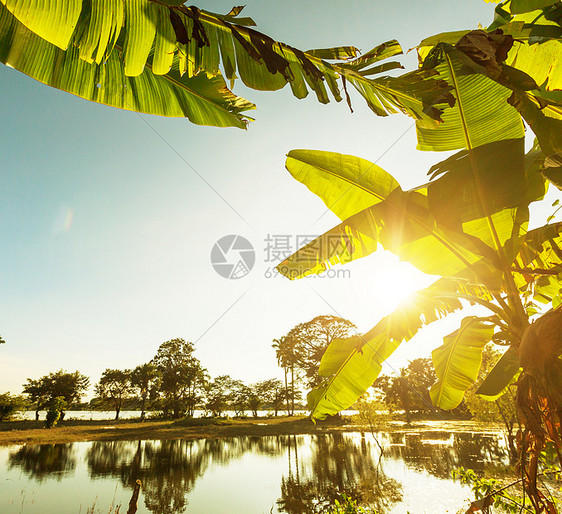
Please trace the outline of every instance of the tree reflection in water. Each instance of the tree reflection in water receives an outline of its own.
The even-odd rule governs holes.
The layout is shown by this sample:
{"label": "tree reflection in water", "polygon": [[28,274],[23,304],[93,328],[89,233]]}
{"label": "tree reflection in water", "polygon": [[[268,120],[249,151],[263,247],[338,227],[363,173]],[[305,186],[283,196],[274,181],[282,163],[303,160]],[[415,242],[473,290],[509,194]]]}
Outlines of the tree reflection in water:
{"label": "tree reflection in water", "polygon": [[194,486],[198,478],[203,475],[211,463],[226,465],[232,460],[239,458],[246,452],[254,452],[273,456],[282,454],[283,448],[277,437],[241,437],[234,438],[199,440],[174,440],[127,442],[122,441],[112,442],[94,442],[86,455],[90,474],[93,478],[111,476],[119,478],[123,485],[132,489],[137,479],[141,480],[145,505],[149,511],[165,514],[180,513],[185,511],[188,503],[187,496]]}
{"label": "tree reflection in water", "polygon": [[451,478],[452,470],[461,466],[472,469],[479,473],[483,471],[489,463],[500,464],[509,464],[508,450],[497,434],[436,432],[424,432],[422,433],[409,433],[381,435],[382,439],[391,442],[387,447],[386,453],[390,457],[404,460],[407,465],[421,471],[425,471],[437,477],[446,479]]}
{"label": "tree reflection in water", "polygon": [[[408,491],[408,483],[401,484],[386,474],[384,468],[403,462],[405,467],[450,480],[452,469],[461,466],[481,472],[489,462],[508,464],[508,451],[500,436],[489,434],[435,432],[409,433],[376,434],[385,448],[383,458],[371,434],[325,434],[190,440],[132,441],[98,442],[88,443],[85,459],[91,479],[111,478],[119,480],[123,486],[132,490],[138,478],[142,483],[142,500],[149,511],[164,514],[181,513],[187,511],[189,494],[210,466],[227,466],[247,453],[269,456],[280,464],[286,459],[281,480],[281,494],[277,501],[277,511],[289,514],[322,513],[344,494],[357,501],[360,505],[372,507],[383,514],[401,501],[403,490]],[[19,468],[27,475],[40,481],[48,477],[62,478],[75,471],[79,444],[63,444],[23,446],[9,455],[9,468]],[[250,485],[254,487],[276,485],[268,483]]]}
{"label": "tree reflection in water", "polygon": [[303,448],[302,436],[289,436],[287,441],[289,472],[287,477],[283,477],[281,487],[282,496],[277,503],[279,511],[291,514],[322,513],[344,494],[361,504],[370,506],[382,512],[402,499],[401,486],[397,481],[386,476],[383,470],[380,458],[371,441],[367,441],[363,435],[358,446],[357,441],[342,434],[311,436],[310,455],[305,455],[303,459],[299,459],[298,448]]}
{"label": "tree reflection in water", "polygon": [[27,475],[41,482],[44,478],[55,478],[59,480],[74,471],[76,467],[76,460],[73,448],[73,443],[67,444],[31,445],[25,445],[9,455],[9,470],[18,467]]}

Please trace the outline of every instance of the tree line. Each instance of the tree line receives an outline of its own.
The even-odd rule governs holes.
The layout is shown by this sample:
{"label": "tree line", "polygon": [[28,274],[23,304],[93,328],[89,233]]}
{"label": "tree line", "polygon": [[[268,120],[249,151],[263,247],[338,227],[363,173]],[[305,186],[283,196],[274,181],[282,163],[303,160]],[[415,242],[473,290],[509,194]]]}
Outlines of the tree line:
{"label": "tree line", "polygon": [[[245,415],[247,411],[257,418],[259,409],[271,409],[276,417],[286,405],[294,405],[294,399],[288,396],[281,380],[272,378],[248,385],[227,375],[212,378],[194,354],[195,348],[192,342],[177,338],[165,342],[160,345],[153,359],[132,369],[105,369],[98,382],[94,384],[95,396],[87,406],[92,409],[114,410],[116,421],[124,408],[141,410],[140,416],[143,421],[148,410],[161,412],[165,418],[192,417],[196,409],[200,409],[214,416],[221,416],[227,411],[233,411],[237,415]],[[0,420],[4,419],[17,410],[33,407],[37,421],[40,411],[47,411],[47,425],[52,426],[64,419],[66,410],[82,406],[81,401],[90,386],[90,379],[78,371],[70,372],[59,370],[35,379],[29,377],[23,387],[23,396],[16,396],[6,393],[0,396]]]}
{"label": "tree line", "polygon": [[[263,380],[249,385],[228,375],[222,375],[212,378],[194,354],[195,348],[192,343],[183,339],[172,339],[161,344],[152,360],[130,369],[105,368],[98,382],[94,384],[95,396],[88,404],[80,404],[90,385],[90,379],[78,371],[70,372],[59,370],[36,379],[28,378],[23,387],[23,396],[0,395],[0,421],[17,410],[33,408],[38,421],[40,411],[47,411],[47,425],[51,426],[64,419],[66,410],[86,407],[93,410],[113,410],[117,421],[122,410],[140,410],[140,418],[144,421],[147,411],[157,411],[167,418],[193,417],[196,408],[218,418],[228,411],[242,417],[248,412],[257,417],[258,411],[268,409],[276,416],[282,411],[294,416],[295,407],[300,408],[303,392],[325,385],[328,379],[320,368],[320,362],[330,344],[361,337],[352,321],[332,315],[324,315],[296,325],[285,335],[273,341],[277,362],[284,372],[284,381],[274,378]],[[443,412],[432,405],[429,391],[437,379],[430,359],[417,358],[392,375],[379,377],[373,384],[370,396],[373,401],[390,414],[400,410],[408,422],[415,416],[429,417],[442,416]],[[487,403],[469,391],[464,402],[451,413],[453,417],[478,419],[484,421],[503,421],[508,429],[513,427],[514,415],[505,402]],[[491,348],[484,352],[482,373],[490,369],[502,355]]]}

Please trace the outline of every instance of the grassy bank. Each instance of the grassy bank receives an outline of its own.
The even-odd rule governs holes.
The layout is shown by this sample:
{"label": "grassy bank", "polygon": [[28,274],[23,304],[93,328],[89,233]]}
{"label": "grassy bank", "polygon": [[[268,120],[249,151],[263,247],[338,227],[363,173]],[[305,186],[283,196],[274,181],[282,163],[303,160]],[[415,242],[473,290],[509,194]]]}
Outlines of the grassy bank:
{"label": "grassy bank", "polygon": [[[326,433],[334,431],[368,431],[368,428],[354,423],[353,419],[346,419],[321,422],[315,425],[306,417],[273,417],[253,419],[213,419],[201,418],[172,421],[152,421],[124,420],[118,421],[66,420],[59,426],[52,429],[44,429],[44,421],[12,421],[0,423],[0,446],[19,444],[47,444],[105,440],[185,439],[212,438],[242,436],[257,436],[295,434]],[[379,427],[380,430],[418,432],[439,430],[446,431],[478,431],[501,430],[498,424],[483,424],[467,421],[417,421],[408,425],[403,422],[395,421]]]}

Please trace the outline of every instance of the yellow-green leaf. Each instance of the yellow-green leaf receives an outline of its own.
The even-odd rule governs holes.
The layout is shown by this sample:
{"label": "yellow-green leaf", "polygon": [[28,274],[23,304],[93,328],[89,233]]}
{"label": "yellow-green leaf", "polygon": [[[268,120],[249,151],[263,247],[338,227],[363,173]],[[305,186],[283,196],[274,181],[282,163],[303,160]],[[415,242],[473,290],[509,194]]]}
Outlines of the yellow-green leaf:
{"label": "yellow-green leaf", "polygon": [[307,186],[310,190],[321,198],[329,209],[335,213],[342,220],[365,209],[385,199],[394,190],[400,187],[397,181],[387,172],[375,164],[361,158],[337,153],[311,150],[291,150],[287,156],[286,167],[294,178]]}
{"label": "yellow-green leaf", "polygon": [[494,331],[494,326],[474,317],[470,317],[463,320],[459,329],[444,338],[444,344],[432,352],[432,356],[438,381],[431,387],[430,394],[433,404],[440,408],[449,410],[454,408],[460,404],[465,392],[476,380],[481,363],[483,347],[490,341]]}
{"label": "yellow-green leaf", "polygon": [[422,122],[417,122],[418,149],[428,151],[441,151],[461,149],[472,149],[485,144],[508,139],[519,139],[524,137],[524,130],[520,115],[507,101],[511,94],[510,90],[482,74],[473,72],[463,61],[468,58],[448,45],[439,44],[424,62],[424,66],[430,67],[438,72],[440,77],[453,87],[452,92],[456,100],[455,105],[445,110],[442,115],[443,123],[437,126],[425,126]]}

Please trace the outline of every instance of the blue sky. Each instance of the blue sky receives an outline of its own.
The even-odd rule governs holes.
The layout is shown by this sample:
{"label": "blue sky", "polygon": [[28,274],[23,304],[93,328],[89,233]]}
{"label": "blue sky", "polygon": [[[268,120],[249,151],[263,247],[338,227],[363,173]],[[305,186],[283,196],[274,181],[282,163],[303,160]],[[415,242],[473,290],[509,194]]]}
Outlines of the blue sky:
{"label": "blue sky", "polygon": [[[177,336],[196,342],[197,355],[213,376],[226,373],[249,382],[280,375],[270,343],[295,325],[321,314],[338,314],[355,322],[361,332],[369,330],[396,302],[409,285],[424,286],[428,279],[388,254],[375,255],[348,266],[350,277],[337,279],[310,279],[298,282],[264,276],[275,263],[263,262],[267,234],[320,234],[338,222],[319,200],[284,170],[285,153],[294,148],[322,149],[357,155],[374,161],[395,175],[406,188],[422,182],[429,166],[445,157],[416,151],[413,121],[403,116],[376,118],[357,95],[352,95],[355,113],[351,114],[344,103],[322,106],[312,96],[299,102],[288,89],[274,93],[251,92],[238,82],[233,91],[257,103],[256,120],[247,130],[196,127],[185,120],[150,117],[94,104],[45,86],[5,66],[0,66],[0,110],[2,114],[0,146],[0,284],[0,333],[8,343],[0,348],[0,391],[19,392],[25,380],[60,368],[83,371],[95,382],[105,368],[128,368],[149,360],[163,341]],[[395,37],[407,51],[427,35],[490,23],[494,6],[480,1],[359,1],[321,1],[248,2],[244,13],[256,19],[259,30],[301,49],[352,44],[364,51]],[[257,250],[257,265],[245,279],[228,281],[216,274],[209,263],[212,244],[225,234],[241,234],[251,241]],[[404,345],[390,360],[395,369],[411,358],[428,355],[460,318],[454,317]],[[232,3],[214,0],[199,6],[215,12],[229,12]],[[417,61],[413,51],[402,60],[412,70]],[[391,276],[396,284],[396,297],[388,296]]]}

